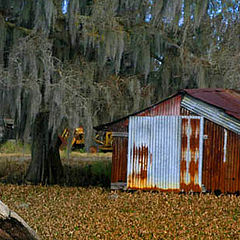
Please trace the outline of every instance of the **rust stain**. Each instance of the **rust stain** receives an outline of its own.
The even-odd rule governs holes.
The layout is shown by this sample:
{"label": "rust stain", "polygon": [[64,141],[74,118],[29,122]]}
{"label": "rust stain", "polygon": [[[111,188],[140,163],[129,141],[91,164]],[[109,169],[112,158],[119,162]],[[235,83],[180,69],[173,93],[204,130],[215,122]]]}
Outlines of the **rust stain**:
{"label": "rust stain", "polygon": [[[128,180],[130,188],[138,188],[138,189],[142,188],[147,187],[147,178],[148,172],[147,174],[148,160],[148,147],[144,146],[139,147],[133,146],[133,170],[131,175],[129,177],[128,175],[129,182]],[[151,155],[150,154],[150,159],[151,159]],[[150,161],[151,164],[151,160]]]}
{"label": "rust stain", "polygon": [[180,169],[180,187],[181,189],[185,189],[184,187],[185,185],[187,169],[186,153],[187,149],[187,132],[188,120],[186,119],[182,119],[182,139],[181,154]]}
{"label": "rust stain", "polygon": [[180,167],[180,188],[183,189],[184,189],[183,185],[185,181],[184,182],[186,175],[187,165],[186,160],[181,160]]}
{"label": "rust stain", "polygon": [[167,189],[159,188],[155,186],[135,186],[131,184],[130,185],[129,189],[133,190],[137,190],[152,191],[167,192],[174,192],[179,193],[180,191],[180,189],[169,189],[171,188]]}
{"label": "rust stain", "polygon": [[198,178],[198,167],[199,161],[195,162],[196,161],[192,160],[189,165],[190,180],[190,184],[194,184],[193,185],[195,184],[195,178]]}
{"label": "rust stain", "polygon": [[185,191],[183,192],[191,192],[189,191],[197,192],[201,192],[201,186],[200,188],[199,184],[195,184],[191,183],[187,184],[186,183],[182,183],[182,185],[181,185],[183,190]]}
{"label": "rust stain", "polygon": [[142,179],[146,179],[147,177],[147,171],[148,155],[148,147],[143,146],[142,148],[139,148],[140,156],[139,162],[140,168],[140,178]]}

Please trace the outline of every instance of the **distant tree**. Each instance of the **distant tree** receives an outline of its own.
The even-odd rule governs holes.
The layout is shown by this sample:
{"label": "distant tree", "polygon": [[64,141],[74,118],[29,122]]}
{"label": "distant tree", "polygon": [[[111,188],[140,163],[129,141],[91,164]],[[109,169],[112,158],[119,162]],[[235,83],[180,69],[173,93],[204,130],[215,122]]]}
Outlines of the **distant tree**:
{"label": "distant tree", "polygon": [[219,1],[170,0],[166,1],[149,0],[70,0],[66,1],[48,0],[0,0],[0,75],[1,87],[0,98],[4,106],[0,111],[2,115],[5,111],[16,118],[19,128],[18,137],[25,139],[31,134],[32,140],[32,159],[26,178],[30,182],[47,184],[58,183],[63,172],[58,149],[59,145],[58,136],[67,124],[72,129],[80,125],[84,127],[86,138],[86,149],[92,144],[93,125],[112,120],[139,109],[174,92],[176,89],[188,87],[224,87],[239,88],[239,5],[238,1],[223,0]]}

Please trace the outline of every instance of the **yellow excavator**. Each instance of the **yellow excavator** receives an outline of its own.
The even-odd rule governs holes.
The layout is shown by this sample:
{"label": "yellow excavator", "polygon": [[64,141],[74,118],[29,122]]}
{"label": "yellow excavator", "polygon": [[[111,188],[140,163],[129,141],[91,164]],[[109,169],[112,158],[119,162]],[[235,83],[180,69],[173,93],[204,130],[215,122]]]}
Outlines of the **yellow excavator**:
{"label": "yellow excavator", "polygon": [[[102,134],[97,134],[94,140],[99,146],[98,149],[99,150],[103,152],[111,152],[112,150],[112,132],[109,132],[109,131]],[[72,150],[79,149],[83,149],[85,145],[84,135],[84,131],[83,127],[80,127],[75,129],[73,137],[71,144],[71,148]],[[59,136],[60,139],[62,143],[60,147],[61,150],[65,148],[66,147],[68,143],[68,139],[70,135],[69,129],[67,127],[63,132],[61,136]]]}
{"label": "yellow excavator", "polygon": [[106,132],[102,135],[102,136],[101,138],[99,134],[96,135],[96,136],[94,140],[95,140],[95,142],[99,144],[99,145],[98,149],[103,152],[112,152],[113,149],[112,144],[113,139],[112,138],[112,132],[108,131]]}
{"label": "yellow excavator", "polygon": [[[84,147],[84,131],[82,127],[81,127],[74,129],[74,133],[73,138],[71,144],[71,148],[72,150],[77,149],[83,149]],[[61,136],[58,137],[60,138],[62,143],[60,147],[60,149],[64,149],[67,145],[68,143],[68,139],[70,135],[69,129],[67,127],[63,132]]]}

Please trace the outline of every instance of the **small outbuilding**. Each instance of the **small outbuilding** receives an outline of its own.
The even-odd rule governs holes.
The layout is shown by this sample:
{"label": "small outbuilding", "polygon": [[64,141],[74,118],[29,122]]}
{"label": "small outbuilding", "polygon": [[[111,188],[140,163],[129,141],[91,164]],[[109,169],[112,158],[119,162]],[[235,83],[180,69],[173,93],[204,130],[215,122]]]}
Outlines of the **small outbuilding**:
{"label": "small outbuilding", "polygon": [[169,97],[141,111],[137,112],[115,121],[95,127],[96,131],[112,131],[113,137],[112,171],[111,180],[111,189],[137,189],[184,192],[220,191],[223,193],[234,193],[240,191],[240,91],[221,89],[184,89]]}

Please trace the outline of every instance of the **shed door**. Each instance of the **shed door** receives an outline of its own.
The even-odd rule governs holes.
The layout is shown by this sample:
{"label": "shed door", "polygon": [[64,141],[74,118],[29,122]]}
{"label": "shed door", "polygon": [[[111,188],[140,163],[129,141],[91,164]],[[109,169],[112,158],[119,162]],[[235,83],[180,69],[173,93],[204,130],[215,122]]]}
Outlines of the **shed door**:
{"label": "shed door", "polygon": [[112,161],[111,180],[112,185],[114,185],[114,183],[126,183],[127,179],[127,155],[128,143],[127,132],[126,134],[113,132],[112,134],[113,136],[113,146]]}
{"label": "shed door", "polygon": [[[191,190],[196,191],[200,190],[195,186],[201,186],[202,158],[202,134],[203,130],[200,117],[164,116],[156,116],[154,117],[131,117],[129,124],[128,158],[127,181],[127,187],[131,189],[158,189],[166,191],[178,191],[182,190],[187,191]],[[194,168],[194,174],[191,173]]]}
{"label": "shed door", "polygon": [[202,163],[203,141],[203,118],[195,117],[191,117],[182,117],[182,133],[181,156],[181,165],[180,184],[180,188],[186,192],[192,191],[197,192],[201,192],[202,172]]}

